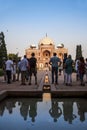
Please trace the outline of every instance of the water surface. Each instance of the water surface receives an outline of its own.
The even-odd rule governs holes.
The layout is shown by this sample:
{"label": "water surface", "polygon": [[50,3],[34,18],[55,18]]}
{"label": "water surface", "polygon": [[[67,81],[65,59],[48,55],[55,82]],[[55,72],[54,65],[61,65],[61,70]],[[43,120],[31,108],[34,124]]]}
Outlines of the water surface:
{"label": "water surface", "polygon": [[58,130],[56,129],[63,130],[75,130],[73,129],[82,130],[87,130],[87,99],[77,98],[60,98],[51,99],[50,94],[47,93],[43,95],[43,99],[37,98],[8,98],[1,102],[0,103],[0,130]]}

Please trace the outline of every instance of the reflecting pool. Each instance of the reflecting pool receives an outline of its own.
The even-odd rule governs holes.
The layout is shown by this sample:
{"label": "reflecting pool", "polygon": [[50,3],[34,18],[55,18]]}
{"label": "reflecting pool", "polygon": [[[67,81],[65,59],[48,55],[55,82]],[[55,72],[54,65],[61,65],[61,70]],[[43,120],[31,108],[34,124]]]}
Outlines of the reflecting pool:
{"label": "reflecting pool", "polygon": [[0,103],[0,130],[75,130],[73,129],[82,130],[87,130],[87,99],[77,98],[59,98],[51,99],[51,97],[49,93],[47,93],[43,94],[43,99],[37,98],[8,98],[1,102]]}

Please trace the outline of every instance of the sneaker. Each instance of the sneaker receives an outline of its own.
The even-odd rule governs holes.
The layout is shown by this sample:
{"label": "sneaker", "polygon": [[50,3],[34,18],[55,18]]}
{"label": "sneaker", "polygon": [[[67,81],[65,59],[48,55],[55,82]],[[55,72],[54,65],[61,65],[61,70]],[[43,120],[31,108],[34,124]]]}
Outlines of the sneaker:
{"label": "sneaker", "polygon": [[55,83],[55,85],[58,85],[58,83]]}
{"label": "sneaker", "polygon": [[31,83],[28,84],[31,85]]}
{"label": "sneaker", "polygon": [[20,85],[27,85],[25,83],[21,83]]}
{"label": "sneaker", "polygon": [[68,83],[64,84],[67,86],[68,86]]}
{"label": "sneaker", "polygon": [[82,83],[82,86],[85,86],[85,83]]}
{"label": "sneaker", "polygon": [[34,84],[37,85],[37,82]]}
{"label": "sneaker", "polygon": [[72,86],[71,82],[70,84],[69,82],[68,86]]}
{"label": "sneaker", "polygon": [[23,85],[26,85],[26,83],[23,83]]}

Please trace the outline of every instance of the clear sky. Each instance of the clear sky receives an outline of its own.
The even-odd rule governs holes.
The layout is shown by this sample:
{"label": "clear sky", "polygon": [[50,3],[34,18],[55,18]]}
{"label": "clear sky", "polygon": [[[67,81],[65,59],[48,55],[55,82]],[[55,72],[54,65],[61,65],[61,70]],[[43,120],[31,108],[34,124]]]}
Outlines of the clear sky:
{"label": "clear sky", "polygon": [[31,45],[29,44],[34,44],[38,46],[39,41],[46,36],[46,32],[49,38],[50,38],[54,41],[55,45],[62,43],[64,44],[65,48],[68,48],[69,52],[73,57],[74,59],[76,50],[76,45],[77,45],[81,44],[82,46],[83,55],[86,59],[87,55],[87,0],[0,0],[0,32],[3,31],[5,35],[5,39],[7,47],[8,53],[15,53],[19,52],[19,56],[23,56],[25,52],[25,49],[29,47]]}

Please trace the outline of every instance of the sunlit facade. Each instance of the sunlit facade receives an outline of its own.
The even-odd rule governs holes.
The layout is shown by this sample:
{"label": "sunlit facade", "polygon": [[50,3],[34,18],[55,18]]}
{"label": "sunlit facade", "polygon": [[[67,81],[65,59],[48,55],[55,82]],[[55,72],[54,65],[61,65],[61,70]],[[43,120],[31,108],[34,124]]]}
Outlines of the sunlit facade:
{"label": "sunlit facade", "polygon": [[28,59],[29,58],[31,57],[31,53],[34,52],[35,54],[36,59],[37,57],[37,66],[39,69],[43,69],[44,67],[49,66],[49,61],[51,57],[52,57],[54,52],[56,52],[58,57],[61,59],[62,62],[65,53],[69,54],[68,53],[68,49],[64,48],[64,45],[63,44],[59,44],[56,48],[54,43],[53,40],[46,36],[47,37],[45,37],[39,41],[38,47],[37,49],[35,45],[30,45],[30,47],[25,50],[25,53]]}

